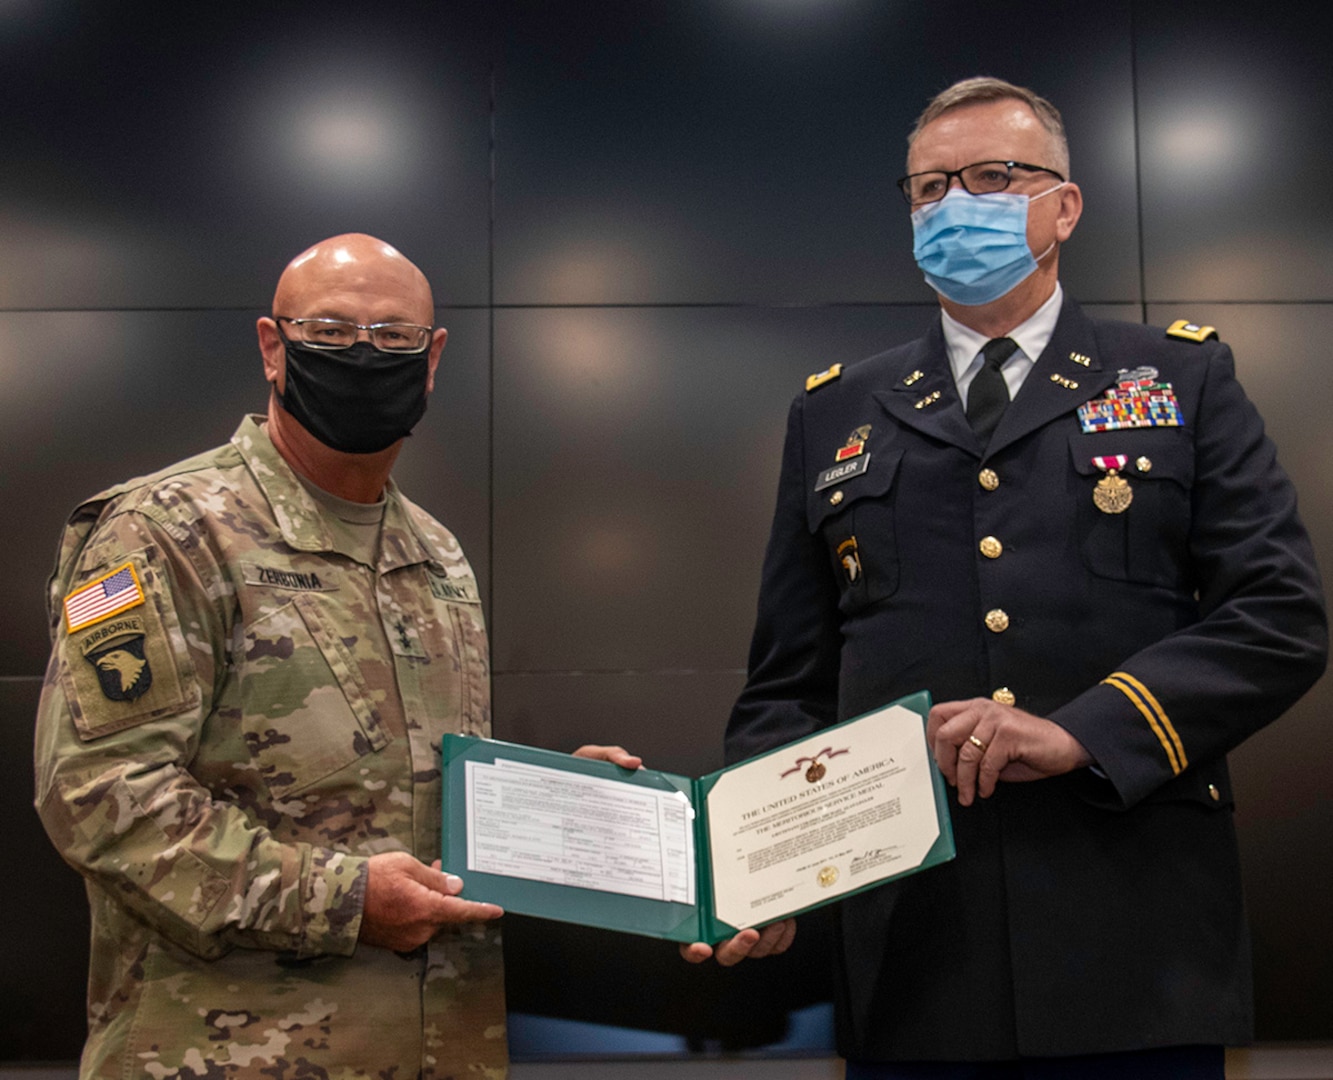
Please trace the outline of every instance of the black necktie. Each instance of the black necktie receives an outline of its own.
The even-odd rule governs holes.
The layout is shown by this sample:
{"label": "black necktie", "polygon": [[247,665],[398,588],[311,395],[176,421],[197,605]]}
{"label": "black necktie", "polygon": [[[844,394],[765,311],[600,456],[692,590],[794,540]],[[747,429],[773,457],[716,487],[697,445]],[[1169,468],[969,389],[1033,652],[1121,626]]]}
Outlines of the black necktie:
{"label": "black necktie", "polygon": [[1018,348],[1017,343],[1008,337],[989,340],[982,350],[983,364],[969,387],[966,414],[971,426],[984,444],[988,444],[993,432],[1010,401],[1007,385],[1001,372],[1001,366]]}

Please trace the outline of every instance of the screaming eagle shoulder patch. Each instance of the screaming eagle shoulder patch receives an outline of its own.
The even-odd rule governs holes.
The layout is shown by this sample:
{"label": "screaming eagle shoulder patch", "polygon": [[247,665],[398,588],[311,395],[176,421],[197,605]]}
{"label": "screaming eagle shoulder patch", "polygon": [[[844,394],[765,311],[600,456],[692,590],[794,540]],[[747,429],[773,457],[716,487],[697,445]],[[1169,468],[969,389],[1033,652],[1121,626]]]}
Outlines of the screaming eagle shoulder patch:
{"label": "screaming eagle shoulder patch", "polygon": [[194,682],[185,638],[174,610],[164,599],[157,553],[147,548],[124,563],[71,591],[64,600],[65,631],[60,675],[74,724],[84,742],[154,719],[174,715],[199,702],[200,694]]}
{"label": "screaming eagle shoulder patch", "polygon": [[110,701],[125,702],[133,701],[143,696],[152,686],[152,669],[145,653],[145,637],[143,620],[135,617],[123,617],[84,637],[79,644],[80,651],[96,672],[103,695]]}

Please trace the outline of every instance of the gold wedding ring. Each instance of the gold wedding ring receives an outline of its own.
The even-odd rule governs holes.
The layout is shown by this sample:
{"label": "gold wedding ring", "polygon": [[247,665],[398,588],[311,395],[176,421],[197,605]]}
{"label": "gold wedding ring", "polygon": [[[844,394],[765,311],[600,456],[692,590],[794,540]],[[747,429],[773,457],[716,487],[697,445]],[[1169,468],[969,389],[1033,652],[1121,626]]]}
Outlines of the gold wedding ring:
{"label": "gold wedding ring", "polygon": [[983,756],[988,747],[988,744],[973,734],[968,737],[969,742],[980,750]]}

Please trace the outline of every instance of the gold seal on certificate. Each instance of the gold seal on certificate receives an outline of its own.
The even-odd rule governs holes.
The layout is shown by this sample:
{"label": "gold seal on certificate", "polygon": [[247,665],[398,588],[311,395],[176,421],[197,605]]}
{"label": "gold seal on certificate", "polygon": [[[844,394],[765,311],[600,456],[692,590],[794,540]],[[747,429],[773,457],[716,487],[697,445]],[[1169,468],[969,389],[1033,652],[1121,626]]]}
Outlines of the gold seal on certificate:
{"label": "gold seal on certificate", "polygon": [[897,703],[842,724],[780,750],[737,765],[719,774],[707,794],[707,833],[711,850],[714,917],[737,930],[761,925],[927,865],[946,846],[952,855],[952,841],[937,802],[936,771],[925,740],[922,715]]}

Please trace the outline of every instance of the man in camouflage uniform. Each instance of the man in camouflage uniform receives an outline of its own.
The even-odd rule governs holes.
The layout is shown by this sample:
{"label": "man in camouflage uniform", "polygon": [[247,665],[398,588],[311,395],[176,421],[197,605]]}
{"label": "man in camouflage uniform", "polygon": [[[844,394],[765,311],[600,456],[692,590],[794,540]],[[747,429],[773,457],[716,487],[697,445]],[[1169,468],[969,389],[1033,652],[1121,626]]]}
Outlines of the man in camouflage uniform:
{"label": "man in camouflage uniform", "polygon": [[[498,906],[459,899],[462,882],[429,865],[440,853],[441,785],[437,745],[444,732],[489,735],[488,649],[476,580],[454,536],[400,493],[388,476],[405,434],[421,415],[445,341],[425,278],[400,253],[373,238],[353,234],[324,241],[292,261],[280,280],[271,317],[257,323],[266,377],[273,387],[267,417],[246,418],[228,445],[102,493],[77,508],[66,528],[49,594],[54,647],[40,707],[36,742],[37,808],[54,843],[86,880],[94,928],[82,1078],[503,1077],[507,1061]],[[585,748],[579,752],[637,765],[618,748]]]}

